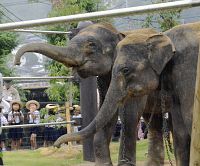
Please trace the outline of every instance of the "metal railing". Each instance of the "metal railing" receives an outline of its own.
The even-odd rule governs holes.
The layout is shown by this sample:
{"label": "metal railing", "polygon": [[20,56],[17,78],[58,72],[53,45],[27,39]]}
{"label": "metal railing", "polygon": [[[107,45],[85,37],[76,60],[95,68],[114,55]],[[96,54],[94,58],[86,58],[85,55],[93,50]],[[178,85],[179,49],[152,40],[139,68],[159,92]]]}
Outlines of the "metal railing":
{"label": "metal railing", "polygon": [[184,1],[179,1],[164,3],[141,6],[126,8],[103,11],[102,11],[87,13],[72,15],[59,17],[55,17],[42,19],[25,21],[10,23],[0,24],[0,31],[4,31],[14,29],[18,29],[28,27],[40,26],[45,25],[60,23],[66,23],[80,21],[86,20],[97,19],[108,17],[124,16],[128,15],[132,15],[148,13],[157,11],[173,9],[180,8],[188,8],[193,7],[200,6],[200,0],[182,0]]}
{"label": "metal railing", "polygon": [[74,121],[64,121],[62,122],[58,122],[46,123],[32,124],[27,124],[17,125],[13,125],[1,126],[2,129],[17,128],[27,128],[39,126],[54,125],[69,124],[73,124],[76,122]]}
{"label": "metal railing", "polygon": [[19,80],[29,80],[42,79],[42,80],[45,79],[71,79],[75,77],[73,76],[53,76],[55,77],[51,76],[49,77],[2,77],[3,80],[12,80],[10,79],[14,80],[12,79]]}
{"label": "metal railing", "polygon": [[11,31],[18,32],[32,33],[36,33],[49,34],[70,34],[73,32],[68,31],[70,32],[58,31],[52,31],[38,30],[24,29],[16,29]]}

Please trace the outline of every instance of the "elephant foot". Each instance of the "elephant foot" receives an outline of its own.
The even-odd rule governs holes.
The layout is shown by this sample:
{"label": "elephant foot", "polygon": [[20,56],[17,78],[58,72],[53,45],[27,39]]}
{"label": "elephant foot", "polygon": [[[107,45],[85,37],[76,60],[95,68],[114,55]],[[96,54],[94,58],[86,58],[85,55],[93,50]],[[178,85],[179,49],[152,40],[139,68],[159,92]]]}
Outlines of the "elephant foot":
{"label": "elephant foot", "polygon": [[122,164],[118,164],[118,166],[137,166],[135,164],[131,164],[126,163]]}
{"label": "elephant foot", "polygon": [[145,164],[144,166],[164,166],[164,163],[153,160],[148,160]]}
{"label": "elephant foot", "polygon": [[121,162],[123,163],[119,163],[118,166],[136,166],[136,164],[132,162]]}
{"label": "elephant foot", "polygon": [[113,164],[111,163],[98,163],[100,162],[96,163],[95,162],[95,166],[113,166]]}

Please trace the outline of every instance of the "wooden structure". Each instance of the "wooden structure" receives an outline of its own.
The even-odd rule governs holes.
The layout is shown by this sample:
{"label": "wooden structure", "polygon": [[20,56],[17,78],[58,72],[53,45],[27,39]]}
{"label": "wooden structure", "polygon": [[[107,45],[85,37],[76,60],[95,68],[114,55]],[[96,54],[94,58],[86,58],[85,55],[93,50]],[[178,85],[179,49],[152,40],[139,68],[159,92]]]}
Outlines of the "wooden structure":
{"label": "wooden structure", "polygon": [[200,132],[200,46],[199,48],[198,62],[197,67],[196,83],[195,92],[194,100],[193,115],[192,134],[191,138],[190,161],[190,166],[200,166]]}

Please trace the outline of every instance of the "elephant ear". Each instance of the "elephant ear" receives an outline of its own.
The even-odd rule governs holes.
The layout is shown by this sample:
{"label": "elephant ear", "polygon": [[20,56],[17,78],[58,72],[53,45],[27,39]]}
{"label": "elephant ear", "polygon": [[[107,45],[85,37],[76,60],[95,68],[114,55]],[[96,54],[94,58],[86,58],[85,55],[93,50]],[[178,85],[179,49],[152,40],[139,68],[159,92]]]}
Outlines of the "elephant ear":
{"label": "elephant ear", "polygon": [[152,67],[157,74],[160,75],[166,65],[170,60],[173,56],[175,52],[175,48],[173,43],[172,42],[170,38],[165,35],[161,34],[157,34],[152,36],[147,39],[148,53],[148,58],[150,62]]}

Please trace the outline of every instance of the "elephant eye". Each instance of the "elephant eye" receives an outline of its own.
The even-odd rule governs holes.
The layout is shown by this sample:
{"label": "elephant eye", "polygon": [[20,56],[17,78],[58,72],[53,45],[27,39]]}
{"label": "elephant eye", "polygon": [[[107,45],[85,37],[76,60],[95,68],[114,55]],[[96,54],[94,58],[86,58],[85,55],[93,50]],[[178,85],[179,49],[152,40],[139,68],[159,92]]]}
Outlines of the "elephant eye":
{"label": "elephant eye", "polygon": [[89,42],[88,46],[92,48],[96,48],[96,44],[92,42]]}
{"label": "elephant eye", "polygon": [[121,72],[125,75],[128,75],[130,71],[128,67],[123,67],[125,68],[122,68]]}

